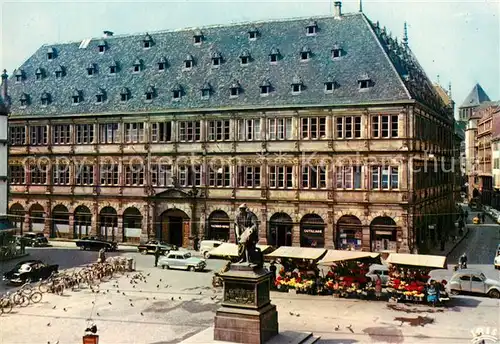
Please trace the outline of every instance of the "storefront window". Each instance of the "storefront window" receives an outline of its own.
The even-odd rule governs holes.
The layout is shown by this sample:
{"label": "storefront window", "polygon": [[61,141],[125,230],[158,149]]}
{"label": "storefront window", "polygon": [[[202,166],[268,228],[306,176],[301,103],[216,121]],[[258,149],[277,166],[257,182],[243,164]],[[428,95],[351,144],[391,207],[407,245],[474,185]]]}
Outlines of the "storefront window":
{"label": "storefront window", "polygon": [[324,236],[325,224],[323,220],[319,215],[313,214],[307,214],[302,218],[300,225],[300,231],[301,235],[300,240],[300,247],[316,247],[320,248],[324,247]]}

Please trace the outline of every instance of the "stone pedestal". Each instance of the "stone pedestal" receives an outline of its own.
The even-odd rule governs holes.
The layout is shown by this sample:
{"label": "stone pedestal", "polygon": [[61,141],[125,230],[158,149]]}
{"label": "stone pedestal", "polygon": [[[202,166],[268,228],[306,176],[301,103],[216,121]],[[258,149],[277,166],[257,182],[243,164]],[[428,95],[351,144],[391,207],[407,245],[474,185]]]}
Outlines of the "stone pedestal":
{"label": "stone pedestal", "polygon": [[224,282],[224,292],[222,306],[216,313],[215,319],[214,340],[250,344],[262,344],[274,336],[278,334],[278,317],[276,306],[270,303],[270,279],[271,275],[269,271],[261,267],[244,264],[232,264],[230,270],[225,273],[221,274]]}

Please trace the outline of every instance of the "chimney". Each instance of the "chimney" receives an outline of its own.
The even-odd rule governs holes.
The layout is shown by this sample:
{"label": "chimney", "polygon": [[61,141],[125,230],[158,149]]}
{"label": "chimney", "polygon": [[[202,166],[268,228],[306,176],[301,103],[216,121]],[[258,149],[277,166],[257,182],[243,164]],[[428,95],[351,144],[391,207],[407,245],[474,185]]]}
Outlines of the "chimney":
{"label": "chimney", "polygon": [[334,4],[334,18],[336,19],[340,19],[342,14],[341,11],[341,5],[342,7],[341,1],[335,1]]}
{"label": "chimney", "polygon": [[5,104],[8,102],[8,91],[7,87],[8,79],[7,71],[4,69],[1,75],[1,96]]}
{"label": "chimney", "polygon": [[103,31],[103,37],[105,38],[113,36],[113,32],[109,31]]}

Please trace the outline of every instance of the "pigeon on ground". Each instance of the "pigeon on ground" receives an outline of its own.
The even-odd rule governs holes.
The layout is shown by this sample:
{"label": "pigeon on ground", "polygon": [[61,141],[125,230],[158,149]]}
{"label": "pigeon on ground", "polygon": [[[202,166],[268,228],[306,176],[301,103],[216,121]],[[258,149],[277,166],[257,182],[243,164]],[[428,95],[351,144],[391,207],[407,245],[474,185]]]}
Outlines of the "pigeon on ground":
{"label": "pigeon on ground", "polygon": [[158,284],[157,287],[158,288],[161,286]]}
{"label": "pigeon on ground", "polygon": [[334,330],[337,331],[339,331],[340,327],[341,326],[337,325]]}
{"label": "pigeon on ground", "polygon": [[174,299],[174,297],[171,297],[172,302]]}
{"label": "pigeon on ground", "polygon": [[179,295],[179,300],[181,300],[181,297]]}
{"label": "pigeon on ground", "polygon": [[47,326],[50,327],[51,325],[50,321],[48,324],[47,322]]}
{"label": "pigeon on ground", "polygon": [[144,315],[141,311],[140,315],[141,313],[141,316],[145,316]]}
{"label": "pigeon on ground", "polygon": [[65,308],[62,309],[66,312],[68,310]]}
{"label": "pigeon on ground", "polygon": [[289,314],[293,316],[294,314],[295,313],[289,312]]}
{"label": "pigeon on ground", "polygon": [[133,307],[133,305],[134,304],[130,303],[130,306]]}
{"label": "pigeon on ground", "polygon": [[354,332],[352,328],[352,325],[348,325],[350,326],[345,327],[350,330],[351,333],[355,333]]}
{"label": "pigeon on ground", "polygon": [[110,302],[107,303],[110,305],[112,305],[112,303]]}
{"label": "pigeon on ground", "polygon": [[95,314],[98,316],[100,316],[100,314],[98,313]]}
{"label": "pigeon on ground", "polygon": [[153,300],[156,300],[155,296],[154,298],[153,296]]}
{"label": "pigeon on ground", "polygon": [[150,276],[151,274],[152,273],[148,273],[147,276]]}
{"label": "pigeon on ground", "polygon": [[52,308],[52,309],[56,309],[56,305],[55,304]]}

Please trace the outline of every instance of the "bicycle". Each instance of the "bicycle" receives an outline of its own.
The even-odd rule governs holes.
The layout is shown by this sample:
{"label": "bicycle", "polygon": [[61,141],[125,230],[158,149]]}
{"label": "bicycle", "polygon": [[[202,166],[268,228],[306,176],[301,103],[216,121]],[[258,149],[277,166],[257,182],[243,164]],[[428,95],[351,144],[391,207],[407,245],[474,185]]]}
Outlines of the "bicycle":
{"label": "bicycle", "polygon": [[13,308],[14,305],[12,299],[11,301],[10,297],[8,293],[0,298],[0,314],[6,314],[11,312]]}

